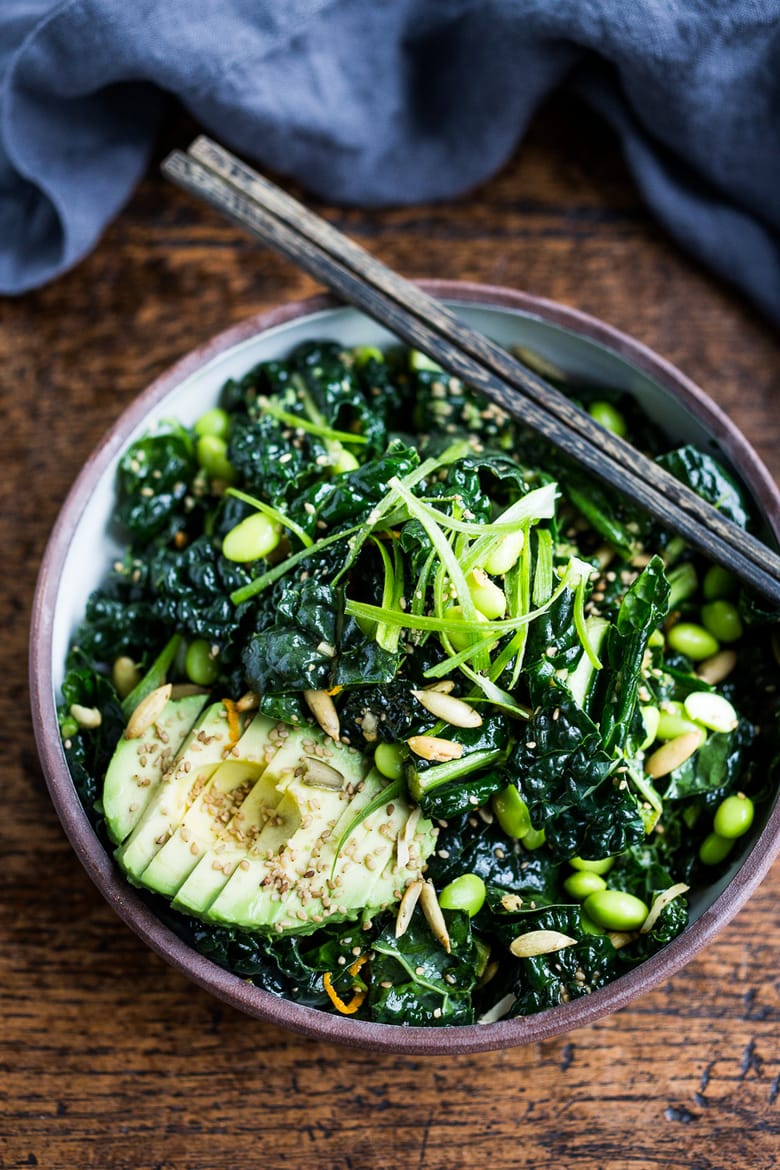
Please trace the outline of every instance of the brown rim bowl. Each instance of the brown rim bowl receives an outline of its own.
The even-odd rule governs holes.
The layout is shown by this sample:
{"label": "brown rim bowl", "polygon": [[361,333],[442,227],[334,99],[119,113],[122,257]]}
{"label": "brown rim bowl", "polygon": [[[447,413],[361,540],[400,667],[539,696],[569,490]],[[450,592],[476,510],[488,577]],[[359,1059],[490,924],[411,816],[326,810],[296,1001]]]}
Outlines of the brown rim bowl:
{"label": "brown rim bowl", "polygon": [[[58,517],[43,558],[34,601],[30,647],[30,682],[37,746],[52,801],[79,860],[112,908],[157,954],[204,989],[244,1013],[320,1040],[383,1051],[428,1054],[476,1052],[545,1040],[591,1022],[626,1005],[679,971],[737,912],[764,877],[780,847],[780,805],[777,800],[751,834],[727,875],[694,904],[691,925],[662,951],[601,990],[536,1015],[453,1028],[408,1028],[356,1020],[315,1010],[275,996],[222,969],[184,943],[151,912],[117,868],[90,826],[70,778],[57,728],[56,705],[68,640],[89,595],[118,551],[107,534],[117,459],[129,442],[160,417],[177,417],[190,423],[213,401],[224,378],[242,374],[258,361],[283,355],[304,338],[332,337],[346,344],[381,344],[391,339],[381,327],[330,297],[322,296],[263,312],[231,328],[188,355],[157,379],[125,410],[82,469]],[[717,454],[738,473],[764,522],[766,537],[780,539],[780,492],[745,438],[707,396],[675,368],[641,344],[601,322],[572,309],[519,292],[482,285],[432,281],[422,285],[462,313],[470,323],[502,343],[531,347],[568,374],[636,393],[649,413],[676,441],[693,441]]]}

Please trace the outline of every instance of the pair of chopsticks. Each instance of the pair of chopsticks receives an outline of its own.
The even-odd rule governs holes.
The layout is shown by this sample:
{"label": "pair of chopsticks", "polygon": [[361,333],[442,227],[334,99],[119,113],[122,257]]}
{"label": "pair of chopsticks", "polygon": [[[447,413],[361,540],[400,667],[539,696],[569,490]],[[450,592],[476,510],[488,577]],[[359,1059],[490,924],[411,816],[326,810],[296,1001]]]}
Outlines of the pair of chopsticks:
{"label": "pair of chopsticks", "polygon": [[204,200],[306,270],[319,281],[481,393],[656,518],[665,528],[678,533],[695,549],[726,568],[780,607],[780,558],[773,550],[733,523],[679,481],[620,438],[598,425],[588,414],[490,339],[469,327],[443,305],[369,255],[362,248],[209,138],[200,136],[186,152],[175,150],[162,162],[163,173],[176,184]]}

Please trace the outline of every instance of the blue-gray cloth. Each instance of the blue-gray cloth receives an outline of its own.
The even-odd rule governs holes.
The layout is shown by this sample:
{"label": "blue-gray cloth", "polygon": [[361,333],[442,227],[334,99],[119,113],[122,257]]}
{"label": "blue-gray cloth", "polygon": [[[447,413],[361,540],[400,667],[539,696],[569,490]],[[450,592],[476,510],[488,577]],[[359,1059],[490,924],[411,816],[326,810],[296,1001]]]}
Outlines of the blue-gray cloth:
{"label": "blue-gray cloth", "polygon": [[262,166],[298,180],[309,192],[328,200],[370,207],[452,198],[486,179],[514,153],[539,102],[562,83],[573,87],[615,127],[643,197],[662,223],[685,247],[743,290],[780,322],[780,0],[164,0],[0,0],[0,292],[17,293],[49,281],[88,253],[144,172],[169,95],[174,95],[210,135]]}

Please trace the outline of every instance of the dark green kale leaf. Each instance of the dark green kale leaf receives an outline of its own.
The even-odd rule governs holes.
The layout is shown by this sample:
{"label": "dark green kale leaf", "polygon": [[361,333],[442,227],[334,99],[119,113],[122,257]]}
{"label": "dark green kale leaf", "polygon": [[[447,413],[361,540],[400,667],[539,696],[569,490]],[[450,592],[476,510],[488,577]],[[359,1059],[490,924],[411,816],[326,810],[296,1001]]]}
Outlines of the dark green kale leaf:
{"label": "dark green kale leaf", "polygon": [[154,651],[166,637],[165,621],[155,612],[149,581],[149,563],[128,553],[114,565],[101,586],[90,595],[87,602],[84,619],[80,624],[74,638],[74,648],[95,666],[112,661],[122,654],[141,661]]}
{"label": "dark green kale leaf", "polygon": [[366,685],[392,681],[397,673],[399,656],[386,651],[365,636],[359,626],[351,618],[342,623],[339,615],[344,612],[343,589],[318,578],[309,578],[284,588],[277,597],[275,621],[250,638],[243,652],[243,662],[248,684],[261,695],[312,689],[331,689],[336,686]]}
{"label": "dark green kale leaf", "polygon": [[429,792],[424,792],[419,802],[425,816],[430,818],[445,819],[470,811],[487,804],[492,795],[507,785],[502,771],[494,768],[489,768],[483,771],[443,783]]}
{"label": "dark green kale leaf", "polygon": [[88,708],[97,708],[101,713],[101,721],[98,727],[90,729],[79,728],[78,732],[65,737],[64,748],[68,766],[81,802],[94,827],[98,827],[102,819],[98,803],[102,781],[115,748],[126,725],[119,699],[111,682],[89,666],[74,666],[80,657],[77,651],[71,651],[69,658],[70,665],[62,686],[63,701],[58,711],[58,718],[61,729],[73,722],[70,712],[71,706],[75,704]]}
{"label": "dark green kale leaf", "polygon": [[272,994],[279,996],[291,996],[291,979],[281,968],[269,950],[267,937],[243,931],[238,928],[213,925],[172,911],[164,899],[155,900],[155,911],[174,932],[196,950],[214,963],[243,977]]}
{"label": "dark green kale leaf", "polygon": [[515,1001],[508,1014],[512,1016],[532,1014],[579,997],[605,985],[619,974],[617,957],[618,953],[608,937],[589,933],[583,927],[580,906],[557,905],[535,910],[508,911],[493,920],[493,930],[503,946],[508,949],[512,941],[519,936],[533,931],[554,931],[576,940],[574,944],[548,954],[510,960],[514,965],[512,984]]}
{"label": "dark green kale leaf", "polygon": [[365,951],[369,941],[367,934],[355,923],[335,923],[304,936],[291,935],[265,937],[266,952],[290,983],[290,994],[295,1001],[313,1007],[330,1009],[332,1004],[323,983],[323,974],[330,971],[333,990],[344,999],[349,999],[354,982],[363,983],[362,977],[353,975],[348,968],[356,961],[355,948]]}
{"label": "dark green kale leaf", "polygon": [[[318,458],[328,460],[328,455],[324,442],[316,435],[300,432],[293,444],[289,425],[266,413],[256,418],[237,417],[232,426],[228,448],[228,458],[242,480],[245,490],[264,501],[277,505],[288,497],[299,493],[307,486],[321,477],[322,468],[317,462]],[[284,408],[294,413],[289,404],[282,402]]]}
{"label": "dark green kale leaf", "polygon": [[663,791],[664,800],[683,800],[694,796],[703,798],[708,808],[718,804],[735,785],[743,771],[745,752],[754,738],[753,726],[749,721],[742,719],[734,730],[729,732],[711,732],[698,751],[670,774],[667,787]]}
{"label": "dark green kale leaf", "polygon": [[167,423],[158,432],[135,441],[120,458],[117,475],[117,502],[114,519],[138,541],[146,543],[164,532],[170,534],[185,526],[185,503],[197,466],[193,444],[189,432],[178,424]]}
{"label": "dark green kale leaf", "polygon": [[345,363],[343,349],[336,342],[305,342],[295,350],[291,360],[298,375],[305,385],[317,409],[327,424],[334,429],[363,435],[369,454],[383,451],[387,442],[386,410],[389,403],[385,403],[380,395],[372,395],[368,401],[363,388],[363,382],[352,363]]}
{"label": "dark green kale leaf", "polygon": [[419,464],[419,454],[398,440],[393,440],[385,453],[364,463],[354,471],[339,474],[328,480],[320,479],[290,501],[288,514],[312,535],[317,523],[324,524],[329,531],[334,532],[345,526],[364,521],[371,509],[387,494],[389,479],[405,476]]}
{"label": "dark green kale leaf", "polygon": [[703,499],[715,507],[741,528],[748,528],[750,515],[741,490],[734,478],[710,455],[691,445],[687,445],[660,456],[655,461],[662,467],[687,486]]}
{"label": "dark green kale leaf", "polygon": [[529,852],[522,845],[507,838],[496,822],[485,822],[476,812],[452,818],[440,827],[436,851],[428,860],[427,876],[440,888],[464,873],[473,873],[482,878],[488,888],[488,903],[492,886],[500,889],[500,895],[509,892],[545,904],[556,897],[559,866],[546,849]]}
{"label": "dark green kale leaf", "polygon": [[529,808],[533,825],[545,829],[547,846],[559,860],[575,856],[597,858],[619,853],[645,836],[638,801],[629,788],[616,783],[614,759],[605,752],[600,730],[560,686],[550,685],[528,724],[525,736],[519,741],[510,760],[508,774],[521,778],[519,786]]}
{"label": "dark green kale leaf", "polygon": [[171,629],[207,639],[224,649],[231,644],[247,606],[235,608],[230,600],[230,593],[247,584],[251,578],[243,567],[225,559],[211,538],[202,535],[182,550],[161,549],[153,559],[150,574],[154,596],[154,613]]}
{"label": "dark green kale leaf", "polygon": [[371,1018],[379,1022],[404,1026],[449,1026],[471,1024],[474,1019],[472,992],[476,984],[479,953],[471,932],[469,916],[463,911],[444,911],[450,941],[450,954],[432,935],[422,912],[418,907],[406,932],[399,938],[395,937],[394,923],[390,923],[372,943],[371,979],[369,996]]}
{"label": "dark green kale leaf", "polygon": [[668,610],[669,588],[661,558],[656,556],[649,563],[624,596],[616,621],[608,630],[606,642],[606,667],[604,673],[600,722],[605,750],[611,754],[624,748],[628,741],[642,680],[642,665],[650,636],[662,621]]}

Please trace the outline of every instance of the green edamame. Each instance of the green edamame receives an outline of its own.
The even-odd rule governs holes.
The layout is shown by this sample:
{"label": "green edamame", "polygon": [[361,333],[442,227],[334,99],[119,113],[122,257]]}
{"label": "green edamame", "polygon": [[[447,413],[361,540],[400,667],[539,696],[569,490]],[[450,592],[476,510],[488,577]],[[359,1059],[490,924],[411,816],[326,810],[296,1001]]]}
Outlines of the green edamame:
{"label": "green edamame", "polygon": [[530,851],[535,850],[543,845],[546,839],[546,834],[544,829],[537,830],[532,828],[523,836],[522,841],[524,848]]}
{"label": "green edamame", "polygon": [[713,821],[713,827],[716,834],[722,838],[733,840],[743,836],[752,826],[755,811],[753,801],[742,793],[738,793],[726,797],[717,808]]}
{"label": "green edamame", "polygon": [[514,785],[511,784],[504,789],[493,794],[491,801],[492,809],[501,828],[508,836],[520,839],[525,838],[532,829],[532,823],[527,805]]}
{"label": "green edamame", "polygon": [[606,889],[606,883],[601,876],[591,871],[576,871],[564,881],[563,885],[566,892],[577,901],[583,901],[593,893]]}
{"label": "green edamame", "polygon": [[500,576],[506,574],[517,563],[525,542],[525,534],[524,529],[520,527],[516,531],[507,533],[499,539],[484,561],[483,567],[486,572],[494,576]]}
{"label": "green edamame", "polygon": [[342,446],[336,454],[334,461],[332,465],[334,473],[338,474],[347,473],[356,470],[360,465],[358,459],[347,449]]}
{"label": "green edamame", "polygon": [[693,721],[692,717],[688,717],[682,703],[670,700],[663,705],[659,712],[659,718],[657,730],[657,738],[661,740],[670,740],[688,732],[701,730],[699,726]]}
{"label": "green edamame", "polygon": [[260,511],[247,517],[227,533],[222,542],[222,553],[228,559],[238,563],[246,563],[265,557],[278,546],[281,536],[281,526]]}
{"label": "green edamame", "polygon": [[697,691],[688,695],[684,702],[685,713],[699,725],[716,732],[728,732],[734,730],[737,726],[739,721],[735,708],[726,698],[716,693],[704,691]]}
{"label": "green edamame", "polygon": [[[475,636],[465,631],[461,632],[456,628],[447,630],[447,636],[456,650],[465,650],[474,642]],[[444,617],[457,623],[465,620],[461,605],[451,605],[444,610]],[[477,609],[476,614],[477,621],[487,623],[488,619]]]}
{"label": "green edamame", "polygon": [[569,858],[569,863],[572,868],[581,871],[586,871],[600,875],[607,873],[614,866],[615,857],[610,857],[591,860],[578,857]]}
{"label": "green edamame", "polygon": [[403,765],[405,757],[405,750],[401,745],[392,743],[379,743],[374,752],[374,763],[379,772],[388,779],[395,780],[401,779],[403,775]]}
{"label": "green edamame", "polygon": [[701,611],[702,624],[719,642],[729,644],[737,641],[741,638],[743,631],[742,622],[737,607],[730,601],[723,599],[717,599],[702,606]]}
{"label": "green edamame", "polygon": [[590,416],[604,428],[620,437],[624,437],[627,432],[627,425],[624,416],[612,403],[602,400],[592,402],[589,408]]}
{"label": "green edamame", "polygon": [[667,640],[672,649],[694,661],[701,661],[714,655],[719,649],[719,643],[713,635],[703,627],[691,622],[678,622],[668,631]]}
{"label": "green edamame", "polygon": [[467,583],[472,600],[477,610],[485,617],[489,619],[500,619],[505,616],[507,605],[505,593],[488,575],[484,570],[474,568],[467,578]]}
{"label": "green edamame", "polygon": [[715,832],[711,832],[703,841],[699,850],[699,858],[703,865],[714,866],[719,864],[727,857],[734,845],[734,840],[722,837]]}
{"label": "green edamame", "polygon": [[193,684],[205,687],[210,686],[218,677],[219,669],[217,658],[212,652],[212,647],[206,639],[196,639],[187,648],[185,659],[185,670],[188,677]]}
{"label": "green edamame", "polygon": [[439,904],[443,909],[454,910],[464,910],[470,917],[474,917],[479,911],[484,903],[486,894],[486,887],[484,881],[477,875],[473,873],[466,873],[453,880],[441,891],[438,897]]}
{"label": "green edamame", "polygon": [[231,483],[235,477],[235,471],[227,456],[227,444],[223,438],[213,434],[204,434],[198,438],[196,446],[196,456],[199,464],[211,478]]}
{"label": "green edamame", "polygon": [[226,441],[230,430],[230,417],[225,410],[216,407],[207,411],[199,417],[194,426],[195,433],[199,436],[214,436]]}
{"label": "green edamame", "polygon": [[605,889],[591,894],[584,902],[584,911],[592,921],[608,930],[628,931],[640,928],[649,913],[647,905],[639,898],[623,891]]}
{"label": "green edamame", "polygon": [[713,565],[708,570],[703,580],[702,591],[704,598],[708,601],[735,596],[738,589],[738,581],[728,570],[718,565]]}

